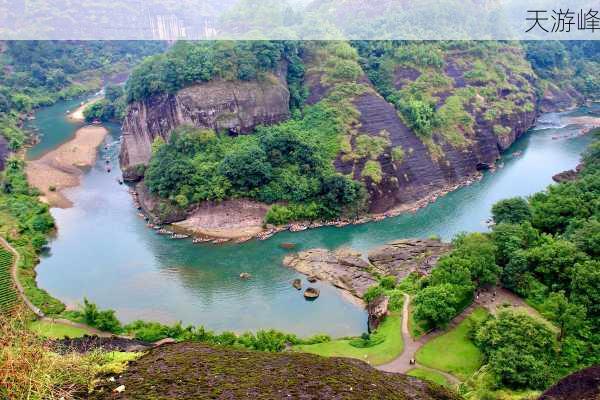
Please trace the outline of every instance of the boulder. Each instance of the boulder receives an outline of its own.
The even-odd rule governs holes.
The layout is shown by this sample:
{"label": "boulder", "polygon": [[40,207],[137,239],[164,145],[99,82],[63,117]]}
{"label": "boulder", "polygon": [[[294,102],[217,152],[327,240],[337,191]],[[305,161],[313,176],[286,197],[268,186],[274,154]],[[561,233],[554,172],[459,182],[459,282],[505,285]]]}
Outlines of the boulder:
{"label": "boulder", "polygon": [[298,290],[301,290],[302,286],[301,281],[300,279],[294,279],[292,283],[292,286]]}
{"label": "boulder", "polygon": [[309,282],[318,280],[330,282],[334,286],[346,291],[356,297],[361,298],[369,287],[377,283],[376,279],[372,276],[368,269],[369,265],[368,262],[361,258],[361,254],[349,249],[342,249],[335,251],[331,251],[324,249],[314,249],[295,254],[289,255],[284,258],[284,265],[293,268],[309,277]]}
{"label": "boulder", "polygon": [[318,289],[310,287],[304,291],[304,297],[309,300],[313,300],[319,297],[320,293],[319,289]]}
{"label": "boulder", "polygon": [[389,300],[388,296],[381,295],[368,303],[367,307],[368,315],[368,326],[369,332],[375,331],[386,316],[388,312]]}

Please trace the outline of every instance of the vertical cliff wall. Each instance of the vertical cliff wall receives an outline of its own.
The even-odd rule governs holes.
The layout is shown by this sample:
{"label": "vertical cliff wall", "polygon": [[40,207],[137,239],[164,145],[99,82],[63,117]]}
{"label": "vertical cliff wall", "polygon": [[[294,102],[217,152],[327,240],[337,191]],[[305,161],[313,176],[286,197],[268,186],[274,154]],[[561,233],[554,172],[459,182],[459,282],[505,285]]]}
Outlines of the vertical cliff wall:
{"label": "vertical cliff wall", "polygon": [[208,128],[232,134],[243,134],[251,132],[257,125],[275,123],[289,118],[289,93],[285,79],[285,72],[281,71],[278,75],[270,75],[259,81],[226,81],[216,80],[187,87],[174,94],[165,94],[152,97],[144,101],[133,103],[129,106],[123,124],[123,142],[120,159],[125,179],[137,179],[136,166],[147,164],[151,155],[151,144],[158,135],[167,141],[172,130],[178,126],[186,124],[201,128]]}

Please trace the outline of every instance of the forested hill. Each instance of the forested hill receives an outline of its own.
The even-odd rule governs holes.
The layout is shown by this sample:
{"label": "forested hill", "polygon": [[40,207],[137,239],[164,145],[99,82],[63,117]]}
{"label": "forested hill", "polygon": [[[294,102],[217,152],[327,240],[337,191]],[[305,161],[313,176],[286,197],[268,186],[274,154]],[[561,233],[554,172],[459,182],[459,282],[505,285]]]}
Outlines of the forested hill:
{"label": "forested hill", "polygon": [[21,128],[25,116],[37,107],[49,105],[60,99],[70,98],[88,92],[101,89],[104,77],[126,71],[146,56],[162,51],[165,47],[164,43],[154,42],[133,42],[121,41],[117,42],[37,41],[0,41],[0,169],[7,154],[3,149],[14,151],[18,150],[30,139]]}
{"label": "forested hill", "polygon": [[[150,192],[162,199],[162,214],[183,214],[201,201],[243,197],[274,205],[266,219],[274,223],[355,216],[365,211],[381,212],[420,201],[468,181],[480,170],[492,166],[501,152],[533,124],[542,98],[545,110],[570,107],[595,94],[597,59],[575,56],[590,53],[586,45],[575,43],[562,44],[562,59],[549,60],[544,45],[490,42],[223,42],[179,43],[167,53],[145,60],[133,73],[125,91],[131,104],[123,126],[124,140],[121,159],[126,178],[143,178]],[[562,73],[570,79],[553,79]],[[558,99],[556,91],[568,93]],[[315,156],[304,160],[308,151]]]}

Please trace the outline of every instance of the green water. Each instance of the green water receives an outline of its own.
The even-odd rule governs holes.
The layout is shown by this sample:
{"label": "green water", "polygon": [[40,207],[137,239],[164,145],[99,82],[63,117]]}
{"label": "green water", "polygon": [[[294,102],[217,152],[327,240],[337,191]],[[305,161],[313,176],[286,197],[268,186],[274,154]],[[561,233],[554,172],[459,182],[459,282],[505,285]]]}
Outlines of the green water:
{"label": "green water", "polygon": [[35,120],[27,123],[26,128],[37,128],[40,141],[35,146],[28,150],[27,156],[29,160],[38,158],[47,152],[53,149],[72,138],[76,130],[84,123],[73,121],[67,118],[66,113],[74,110],[79,107],[81,102],[87,100],[87,97],[78,97],[73,99],[59,102],[51,106],[40,109],[35,115]]}
{"label": "green water", "polygon": [[[75,205],[69,209],[53,209],[59,230],[48,254],[44,255],[37,270],[39,285],[70,306],[81,303],[84,296],[101,306],[115,309],[122,320],[129,321],[139,318],[169,322],[180,320],[185,323],[202,324],[211,329],[242,331],[271,327],[304,335],[325,332],[336,336],[358,334],[366,328],[365,311],[345,300],[335,288],[323,283],[314,284],[321,289],[321,296],[314,302],[306,302],[300,293],[291,287],[291,279],[302,276],[282,266],[282,259],[287,251],[279,247],[282,242],[298,243],[295,251],[317,247],[334,248],[345,246],[366,250],[396,238],[438,235],[447,240],[460,231],[486,230],[484,220],[488,218],[491,205],[499,199],[519,195],[527,195],[540,190],[550,183],[552,174],[574,167],[590,137],[552,139],[558,135],[574,134],[579,127],[563,125],[566,114],[543,115],[538,127],[518,141],[504,156],[504,167],[486,175],[481,181],[447,195],[418,212],[372,223],[341,228],[329,227],[295,233],[285,232],[265,241],[252,241],[239,245],[195,245],[188,241],[172,241],[149,230],[137,215],[126,187],[115,182],[120,173],[117,162],[119,126],[109,125],[108,150],[102,146],[97,164],[85,175],[81,186],[65,192]],[[40,126],[48,140],[43,145],[51,148],[50,138],[62,135],[47,109],[46,124]],[[105,171],[103,157],[111,158],[112,174]],[[249,272],[253,277],[246,282],[239,279],[240,272]],[[56,105],[56,120],[62,120],[61,106]],[[54,144],[65,139],[55,138]],[[523,152],[516,158],[515,152]]]}

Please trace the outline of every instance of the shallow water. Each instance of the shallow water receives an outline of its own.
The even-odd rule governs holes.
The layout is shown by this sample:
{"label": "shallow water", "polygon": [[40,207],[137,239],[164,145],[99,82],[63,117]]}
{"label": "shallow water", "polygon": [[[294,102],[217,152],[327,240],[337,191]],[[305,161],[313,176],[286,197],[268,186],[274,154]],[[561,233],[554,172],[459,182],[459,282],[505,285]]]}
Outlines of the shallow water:
{"label": "shallow water", "polygon": [[[288,251],[279,247],[282,242],[298,243],[294,251],[316,247],[333,248],[345,246],[366,250],[396,238],[437,235],[447,240],[460,231],[487,230],[483,221],[489,217],[491,205],[499,199],[532,194],[550,183],[553,174],[574,167],[590,137],[561,138],[577,132],[578,126],[565,126],[565,116],[570,114],[544,114],[541,123],[513,145],[503,157],[504,167],[493,173],[486,173],[481,181],[440,198],[437,202],[415,213],[366,224],[341,228],[329,227],[295,233],[283,232],[266,241],[252,241],[237,245],[194,245],[188,240],[172,240],[156,234],[138,217],[125,185],[119,185],[116,180],[120,173],[117,161],[119,126],[108,125],[111,134],[106,143],[113,143],[108,150],[101,148],[98,163],[85,175],[81,187],[69,189],[66,194],[76,204],[72,209],[52,209],[59,229],[57,238],[52,241],[49,253],[44,255],[38,268],[38,285],[69,305],[79,304],[85,296],[103,308],[114,308],[124,322],[140,318],[168,322],[180,320],[185,323],[202,324],[210,329],[239,331],[274,328],[305,335],[323,332],[336,336],[358,334],[366,329],[366,312],[343,297],[339,291],[326,284],[317,283],[322,295],[314,302],[305,301],[301,293],[291,287],[291,281],[300,275],[282,266],[282,259]],[[48,140],[62,134],[53,130],[52,116],[48,114],[45,125],[39,125]],[[248,272],[253,276],[248,282],[239,279],[240,272]],[[110,174],[105,171],[105,157],[109,157],[113,170]],[[64,111],[55,113],[55,120],[64,119]]]}

